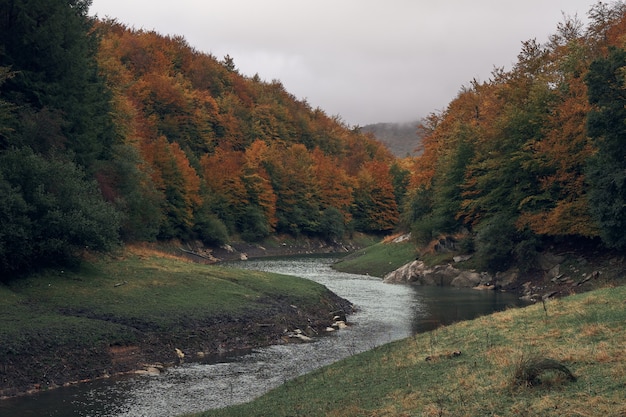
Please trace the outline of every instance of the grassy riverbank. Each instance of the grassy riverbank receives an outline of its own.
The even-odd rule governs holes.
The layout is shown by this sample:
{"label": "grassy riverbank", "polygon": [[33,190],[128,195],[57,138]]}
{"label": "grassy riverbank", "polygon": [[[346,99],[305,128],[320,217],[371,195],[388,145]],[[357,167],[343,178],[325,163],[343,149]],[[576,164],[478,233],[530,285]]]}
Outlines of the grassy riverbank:
{"label": "grassy riverbank", "polygon": [[52,270],[0,285],[0,364],[0,395],[14,395],[29,389],[46,389],[72,381],[102,377],[109,374],[136,369],[145,363],[178,361],[177,348],[186,354],[185,360],[193,359],[200,352],[211,354],[228,350],[281,342],[284,330],[312,326],[325,327],[332,322],[332,312],[348,304],[322,286],[307,280],[279,275],[196,264],[135,249],[115,258],[104,258],[86,262],[76,270]]}
{"label": "grassy riverbank", "polygon": [[395,270],[409,262],[413,261],[416,256],[416,249],[415,244],[409,240],[397,243],[383,241],[356,251],[345,257],[333,265],[334,269],[344,272],[382,277],[388,273]]}
{"label": "grassy riverbank", "polygon": [[[626,389],[626,286],[603,289],[537,304],[523,309],[514,309],[442,328],[360,354],[289,382],[251,403],[196,415],[206,417],[261,416],[441,416],[590,416],[621,417],[626,415],[624,396]],[[571,371],[577,379],[574,383],[563,370]],[[532,360],[550,358],[555,362]],[[534,368],[537,374],[534,380],[531,374]]]}

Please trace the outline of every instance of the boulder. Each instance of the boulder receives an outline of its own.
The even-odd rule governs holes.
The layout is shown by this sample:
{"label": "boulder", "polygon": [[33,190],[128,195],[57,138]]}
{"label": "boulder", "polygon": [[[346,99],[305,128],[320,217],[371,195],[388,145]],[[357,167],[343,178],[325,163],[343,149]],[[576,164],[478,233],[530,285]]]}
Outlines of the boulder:
{"label": "boulder", "polygon": [[454,287],[461,288],[470,288],[475,287],[481,284],[481,274],[477,272],[471,271],[460,271],[459,275],[453,279],[450,285]]}
{"label": "boulder", "polygon": [[388,283],[409,283],[417,280],[422,271],[424,270],[425,266],[424,262],[417,260],[404,265],[396,270],[389,273],[383,278],[383,282]]}
{"label": "boulder", "polygon": [[519,270],[515,269],[511,269],[506,271],[497,273],[495,279],[495,285],[499,288],[503,288],[508,287],[517,282],[519,278],[520,274]]}
{"label": "boulder", "polygon": [[455,279],[460,275],[462,271],[449,264],[447,265],[438,265],[434,267],[429,271],[428,275],[429,279],[434,281],[434,285],[441,286],[450,286]]}
{"label": "boulder", "polygon": [[561,255],[557,255],[553,253],[549,252],[545,252],[539,254],[537,258],[537,262],[540,269],[546,272],[550,271],[565,260],[565,257]]}
{"label": "boulder", "polygon": [[482,284],[486,284],[491,281],[491,277],[487,274],[481,274],[477,272],[471,271],[460,270],[449,264],[445,265],[438,265],[431,267],[426,266],[423,261],[416,260],[399,268],[386,275],[383,280],[386,283],[409,283],[417,285],[432,286],[452,286],[460,288],[472,288]]}

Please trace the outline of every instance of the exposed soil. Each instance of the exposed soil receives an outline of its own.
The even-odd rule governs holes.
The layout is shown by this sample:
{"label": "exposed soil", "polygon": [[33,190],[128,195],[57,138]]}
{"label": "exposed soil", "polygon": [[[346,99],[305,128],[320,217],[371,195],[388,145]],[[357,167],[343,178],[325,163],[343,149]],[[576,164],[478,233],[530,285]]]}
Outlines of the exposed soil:
{"label": "exposed soil", "polygon": [[348,301],[329,291],[316,306],[300,307],[290,304],[288,300],[268,300],[264,309],[250,312],[241,316],[223,316],[205,322],[187,323],[166,333],[147,330],[136,330],[137,338],[134,344],[121,346],[104,341],[101,345],[92,347],[56,346],[49,340],[31,345],[28,354],[7,354],[0,362],[0,398],[21,395],[58,387],[145,369],[157,369],[178,364],[184,361],[201,361],[271,344],[298,343],[300,339],[290,337],[297,328],[310,337],[320,337],[326,333],[326,328],[332,325],[336,314],[344,317],[352,312],[352,306]]}
{"label": "exposed soil", "polygon": [[183,245],[170,245],[169,250],[178,255],[182,255],[195,262],[206,263],[215,263],[219,262],[278,256],[286,256],[320,254],[346,254],[364,248],[358,242],[350,240],[339,242],[329,242],[322,239],[308,238],[293,238],[276,236],[263,243],[251,243],[240,241],[213,248],[206,248],[200,243],[187,243]]}
{"label": "exposed soil", "polygon": [[502,289],[533,301],[539,301],[554,297],[561,297],[609,286],[622,285],[626,284],[626,253],[608,250],[591,241],[572,241],[553,245],[540,256],[537,267],[532,272],[520,273],[518,278],[512,282],[502,287]]}

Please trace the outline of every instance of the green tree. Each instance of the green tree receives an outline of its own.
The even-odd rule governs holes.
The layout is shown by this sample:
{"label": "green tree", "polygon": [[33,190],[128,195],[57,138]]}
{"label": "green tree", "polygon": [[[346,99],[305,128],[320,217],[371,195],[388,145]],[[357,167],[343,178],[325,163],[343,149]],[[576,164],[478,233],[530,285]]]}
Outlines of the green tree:
{"label": "green tree", "polygon": [[594,141],[597,151],[589,160],[587,174],[589,189],[590,210],[600,229],[600,234],[604,242],[611,247],[622,248],[626,247],[626,179],[626,113],[626,50],[613,48],[607,58],[596,60],[591,64],[586,80],[588,87],[589,101],[593,107],[588,116],[587,124],[588,134]]}
{"label": "green tree", "polygon": [[122,239],[127,242],[138,241],[152,241],[156,239],[163,216],[160,209],[164,205],[165,195],[157,189],[152,179],[146,172],[146,163],[141,157],[138,150],[130,145],[116,145],[113,149],[113,159],[109,161],[100,161],[96,167],[96,179],[105,200],[113,204],[120,213],[121,217],[121,227],[120,231]]}
{"label": "green tree", "polygon": [[[5,149],[9,146],[9,139],[14,127],[13,123],[15,110],[14,105],[4,100],[0,94],[0,150]],[[0,67],[0,89],[8,79],[14,75],[8,67]]]}
{"label": "green tree", "polygon": [[344,217],[340,210],[334,207],[330,207],[322,211],[319,228],[319,232],[324,239],[332,241],[342,238],[346,230],[346,226],[344,222]]}
{"label": "green tree", "polygon": [[[87,15],[91,0],[0,0],[1,17],[0,22],[0,66],[9,68],[16,73],[5,85],[5,93],[8,101],[20,106],[20,125],[38,131],[40,135],[20,134],[21,130],[17,125],[15,140],[46,153],[57,147],[71,150],[80,164],[89,168],[96,159],[108,158],[114,138],[110,115],[110,95],[98,71],[95,58],[98,46],[96,33],[91,30],[93,21]],[[54,136],[50,138],[49,127],[53,127]]]}
{"label": "green tree", "polygon": [[7,278],[13,273],[29,271],[45,265],[67,265],[77,261],[79,254],[86,250],[106,251],[112,248],[118,241],[119,217],[114,207],[103,200],[95,182],[87,180],[83,170],[69,160],[52,158],[45,159],[26,148],[21,150],[7,150],[0,155],[0,275]]}

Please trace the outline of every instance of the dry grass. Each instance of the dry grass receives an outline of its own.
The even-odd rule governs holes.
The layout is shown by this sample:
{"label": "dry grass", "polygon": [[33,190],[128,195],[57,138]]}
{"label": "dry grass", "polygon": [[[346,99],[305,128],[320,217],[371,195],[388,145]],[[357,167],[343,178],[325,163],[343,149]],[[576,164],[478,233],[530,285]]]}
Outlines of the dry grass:
{"label": "dry grass", "polygon": [[[626,417],[626,328],[625,287],[616,287],[546,303],[547,316],[541,304],[507,311],[442,328],[361,354],[302,378],[297,383],[303,391],[279,389],[250,404],[223,410],[208,412],[205,416],[267,415],[278,416],[296,415],[335,416],[529,416],[583,416]],[[522,384],[514,383],[522,365],[536,369],[521,377]],[[299,413],[290,413],[288,404],[302,404]],[[455,351],[462,351],[458,357],[450,354]],[[332,399],[323,403],[319,399]]]}

